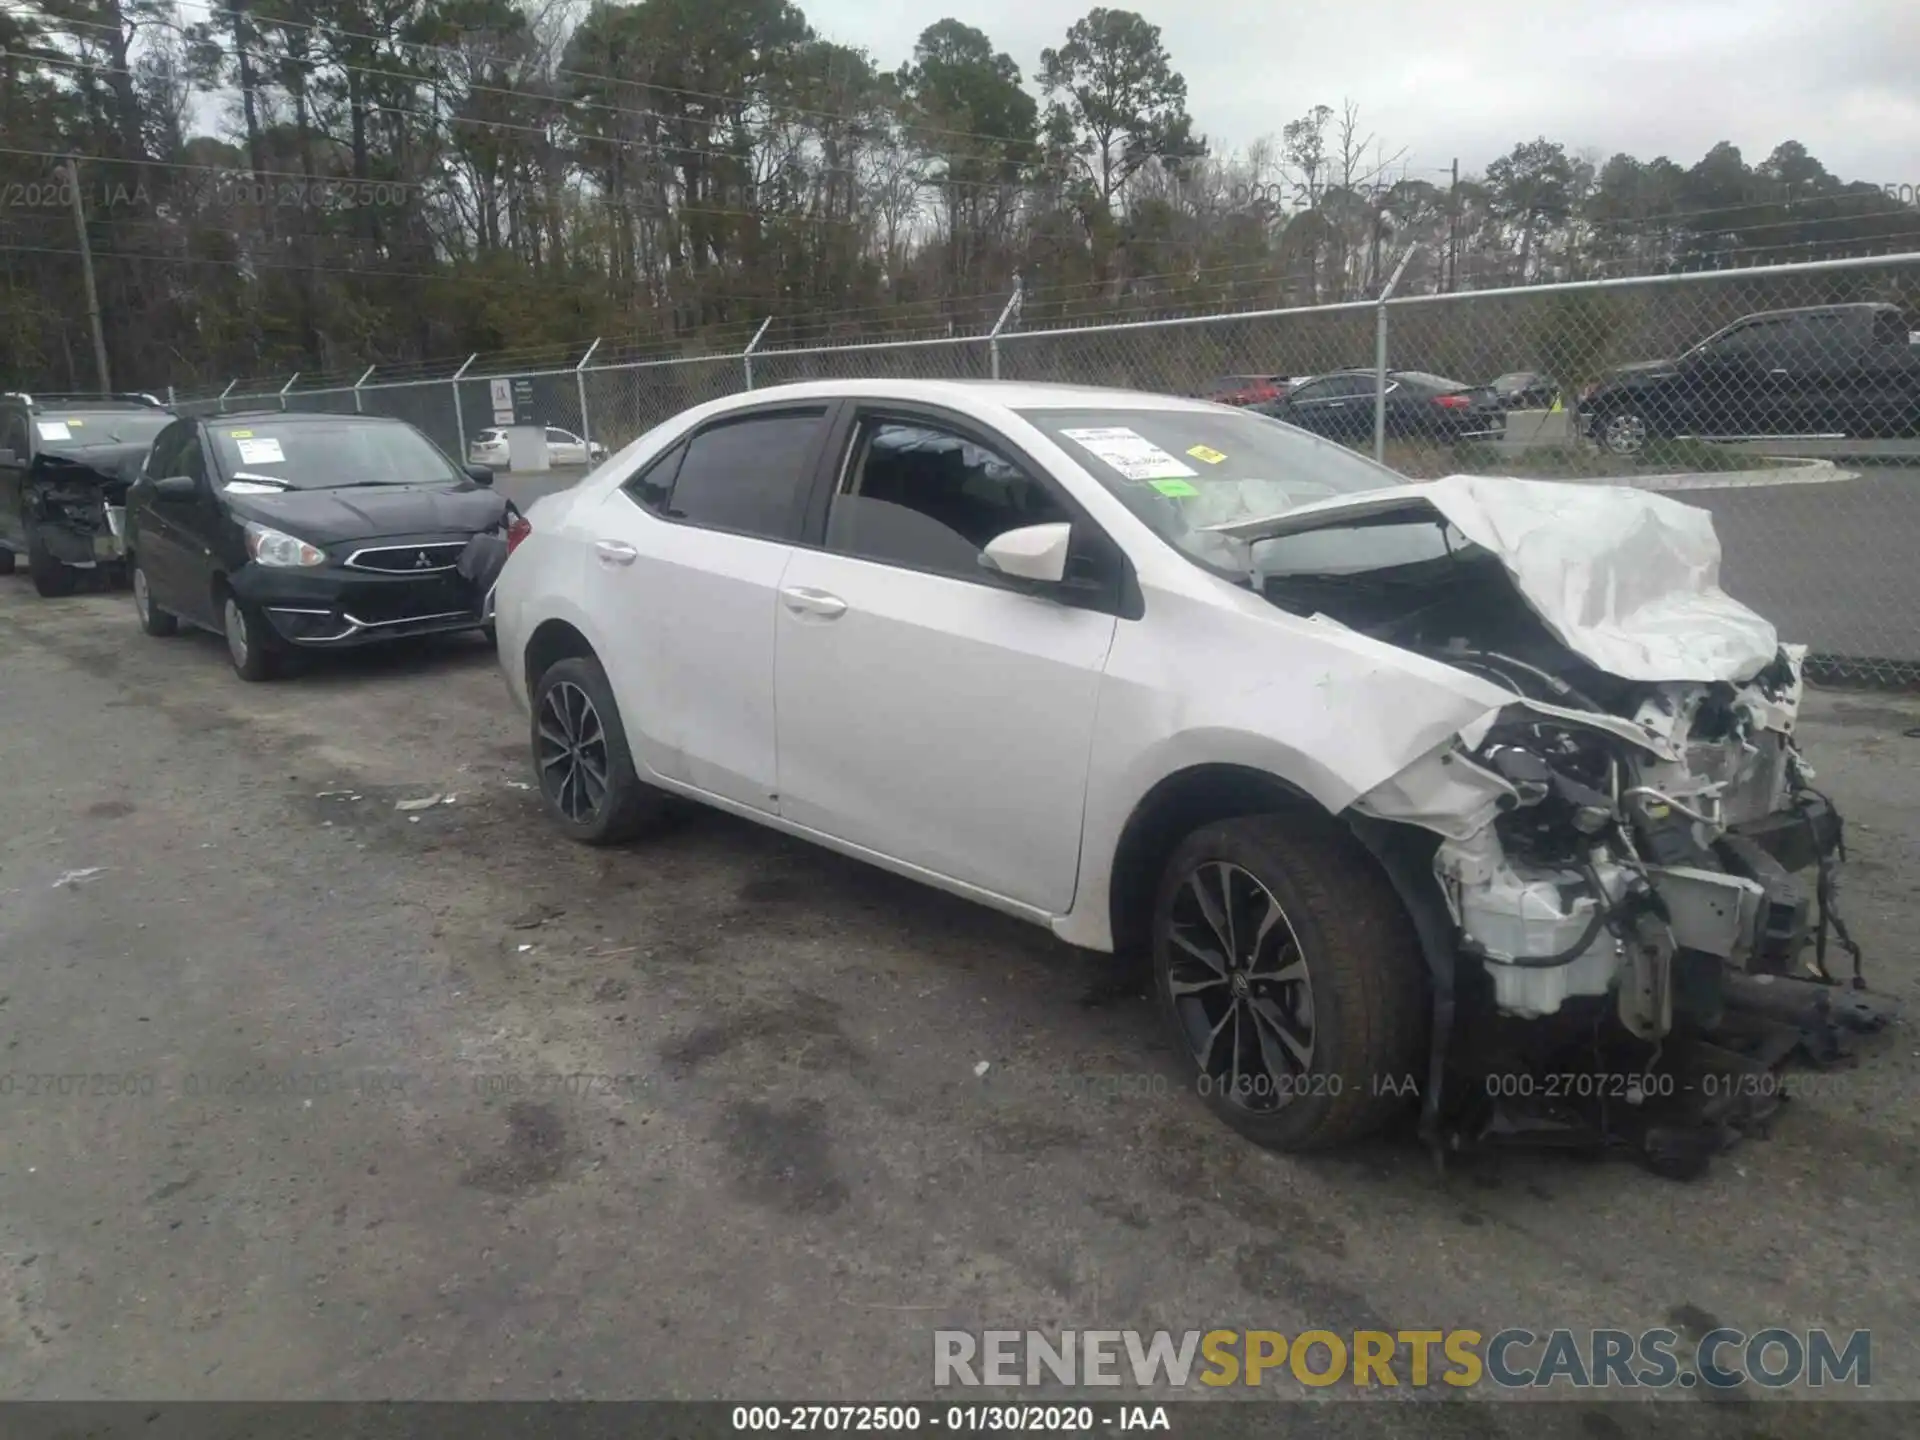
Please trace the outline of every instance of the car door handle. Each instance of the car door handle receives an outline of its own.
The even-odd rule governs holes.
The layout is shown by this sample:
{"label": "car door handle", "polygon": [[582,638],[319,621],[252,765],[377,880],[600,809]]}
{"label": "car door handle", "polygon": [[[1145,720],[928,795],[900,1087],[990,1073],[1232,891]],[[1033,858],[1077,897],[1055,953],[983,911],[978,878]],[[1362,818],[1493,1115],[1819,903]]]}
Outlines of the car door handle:
{"label": "car door handle", "polygon": [[826,592],[808,587],[789,587],[780,592],[783,603],[789,611],[797,615],[806,615],[827,619],[837,618],[846,612],[847,606],[843,600]]}
{"label": "car door handle", "polygon": [[622,542],[602,540],[595,543],[595,551],[601,563],[608,566],[623,566],[632,564],[637,557],[638,552],[635,548]]}

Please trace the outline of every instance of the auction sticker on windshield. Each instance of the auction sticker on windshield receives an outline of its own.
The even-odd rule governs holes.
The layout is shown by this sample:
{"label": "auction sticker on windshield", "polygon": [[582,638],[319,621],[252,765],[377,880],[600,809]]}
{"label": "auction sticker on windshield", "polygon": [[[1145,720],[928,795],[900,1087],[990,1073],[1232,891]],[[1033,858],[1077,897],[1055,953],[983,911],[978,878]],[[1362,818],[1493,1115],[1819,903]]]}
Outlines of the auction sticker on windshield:
{"label": "auction sticker on windshield", "polygon": [[1139,482],[1196,477],[1197,472],[1133,430],[1124,426],[1062,430],[1060,434],[1074,441],[1129,480]]}
{"label": "auction sticker on windshield", "polygon": [[283,463],[285,458],[281,445],[276,437],[237,439],[241,462],[247,464]]}
{"label": "auction sticker on windshield", "polygon": [[72,438],[69,426],[63,422],[41,421],[36,424],[41,438],[48,441],[64,441]]}

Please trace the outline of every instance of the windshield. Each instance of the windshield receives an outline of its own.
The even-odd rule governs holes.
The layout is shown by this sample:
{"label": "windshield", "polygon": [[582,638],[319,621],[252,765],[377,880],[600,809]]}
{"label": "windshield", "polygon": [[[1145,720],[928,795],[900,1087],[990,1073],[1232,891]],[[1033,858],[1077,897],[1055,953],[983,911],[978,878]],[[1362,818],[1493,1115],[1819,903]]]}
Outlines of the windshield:
{"label": "windshield", "polygon": [[1209,531],[1209,527],[1284,513],[1307,503],[1404,484],[1406,478],[1340,445],[1263,416],[1235,411],[1120,409],[1091,410],[1026,410],[1021,414],[1074,456],[1143,522],[1195,562],[1237,577],[1245,572],[1246,547]]}
{"label": "windshield", "polygon": [[177,418],[173,414],[162,411],[142,410],[124,413],[108,411],[72,414],[52,411],[33,415],[40,450],[45,452],[65,454],[103,446],[146,445]]}
{"label": "windshield", "polygon": [[242,484],[307,489],[384,485],[436,484],[465,479],[465,474],[420,432],[406,424],[388,420],[342,417],[323,420],[252,419],[209,427],[221,474]]}

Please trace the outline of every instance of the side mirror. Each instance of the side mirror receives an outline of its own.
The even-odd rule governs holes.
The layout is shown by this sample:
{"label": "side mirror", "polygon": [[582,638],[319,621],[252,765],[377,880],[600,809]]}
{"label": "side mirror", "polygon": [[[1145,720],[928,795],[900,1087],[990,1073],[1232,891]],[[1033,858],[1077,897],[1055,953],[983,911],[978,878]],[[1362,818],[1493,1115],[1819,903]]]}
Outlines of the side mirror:
{"label": "side mirror", "polygon": [[1056,522],[1019,528],[1001,534],[988,543],[979,559],[983,567],[1012,578],[1047,584],[1058,584],[1064,580],[1072,533],[1071,523]]}
{"label": "side mirror", "polygon": [[155,482],[154,489],[156,498],[165,501],[184,501],[194,499],[199,494],[199,483],[190,476],[178,475],[160,479]]}
{"label": "side mirror", "polygon": [[493,484],[494,472],[491,466],[475,464],[469,464],[464,467],[467,475],[474,484],[489,487]]}

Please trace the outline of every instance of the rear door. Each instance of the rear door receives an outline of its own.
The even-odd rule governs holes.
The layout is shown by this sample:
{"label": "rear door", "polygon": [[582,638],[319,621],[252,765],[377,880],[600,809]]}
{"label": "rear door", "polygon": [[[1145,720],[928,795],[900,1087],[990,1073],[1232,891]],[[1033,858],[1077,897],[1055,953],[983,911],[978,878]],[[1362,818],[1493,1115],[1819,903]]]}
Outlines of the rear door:
{"label": "rear door", "polygon": [[1794,377],[1795,364],[1804,365],[1806,333],[1796,316],[1758,317],[1728,331],[1687,362],[1677,400],[1674,428],[1680,432],[1708,436],[1788,434],[1799,422],[1797,417],[1803,408],[1795,387],[1805,380]]}
{"label": "rear door", "polygon": [[807,494],[832,407],[819,403],[735,413],[704,427],[599,503],[585,582],[587,609],[606,625],[600,649],[637,761],[660,776],[756,810],[779,814],[774,696],[777,595],[801,524]]}
{"label": "rear door", "polygon": [[[824,548],[796,548],[779,590],[777,680],[781,815],[820,833],[1047,914],[1065,913],[1075,893],[1087,771],[1101,677],[1114,632],[1123,560],[1109,539],[1077,511],[1054,480],[990,431],[945,411],[877,405],[855,409],[831,484]],[[1024,591],[981,567],[981,549],[1009,529],[1063,521],[1076,526],[1069,577],[1091,583],[1086,601]]]}
{"label": "rear door", "polygon": [[585,447],[579,438],[561,429],[550,427],[545,431],[550,463],[561,464],[584,464],[586,459]]}
{"label": "rear door", "polygon": [[[1344,437],[1359,433],[1362,427],[1359,412],[1365,410],[1364,427],[1370,430],[1372,422],[1371,399],[1371,377],[1340,375],[1315,380],[1290,393],[1279,418],[1319,434]],[[1362,403],[1363,386],[1367,403]]]}

